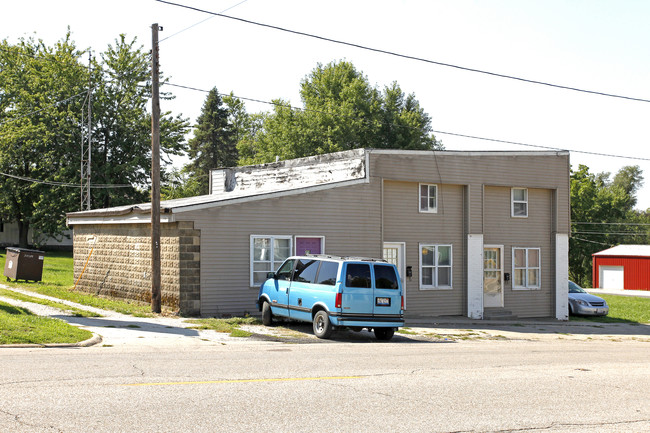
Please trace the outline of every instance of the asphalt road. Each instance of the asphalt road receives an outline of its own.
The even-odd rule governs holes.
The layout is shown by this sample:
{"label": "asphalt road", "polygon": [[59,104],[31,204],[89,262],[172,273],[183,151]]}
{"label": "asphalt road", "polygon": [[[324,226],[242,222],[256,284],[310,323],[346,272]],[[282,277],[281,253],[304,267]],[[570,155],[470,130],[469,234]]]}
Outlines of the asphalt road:
{"label": "asphalt road", "polygon": [[204,341],[200,344],[155,344],[107,346],[102,344],[83,348],[16,348],[0,350],[0,432],[236,432],[240,431],[313,432],[403,431],[414,432],[650,432],[650,408],[647,391],[650,387],[650,343],[628,338],[619,341],[582,339],[430,341],[401,337],[385,344],[366,338],[292,344],[248,339],[243,341]]}

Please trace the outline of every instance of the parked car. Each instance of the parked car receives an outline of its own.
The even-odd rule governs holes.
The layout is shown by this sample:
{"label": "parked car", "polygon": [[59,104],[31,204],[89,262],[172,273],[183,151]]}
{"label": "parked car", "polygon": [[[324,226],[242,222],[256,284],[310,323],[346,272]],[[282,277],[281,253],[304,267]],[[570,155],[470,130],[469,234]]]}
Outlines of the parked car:
{"label": "parked car", "polygon": [[274,317],[281,317],[299,321],[312,322],[314,334],[319,338],[329,338],[335,329],[341,327],[349,327],[355,330],[366,328],[373,331],[378,340],[391,340],[396,329],[404,325],[403,312],[403,292],[397,267],[381,259],[354,258],[325,255],[308,255],[288,258],[275,273],[269,273],[265,282],[261,285],[257,302],[264,325],[271,325]]}
{"label": "parked car", "polygon": [[581,315],[604,316],[608,314],[609,310],[608,304],[606,302],[603,298],[590,294],[575,283],[569,280],[569,292],[568,296],[569,304],[569,313],[573,315]]}

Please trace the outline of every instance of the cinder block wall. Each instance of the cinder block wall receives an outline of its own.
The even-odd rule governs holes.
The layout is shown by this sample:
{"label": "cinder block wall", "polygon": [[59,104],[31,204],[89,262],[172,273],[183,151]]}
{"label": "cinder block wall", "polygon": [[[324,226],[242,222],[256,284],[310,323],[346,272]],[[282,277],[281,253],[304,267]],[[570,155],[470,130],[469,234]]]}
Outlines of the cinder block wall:
{"label": "cinder block wall", "polygon": [[[99,295],[123,299],[129,299],[147,302],[151,302],[151,236],[149,224],[100,224],[96,225],[78,225],[74,227],[74,277],[76,282],[85,266],[85,270],[77,285],[77,290]],[[200,230],[195,230],[193,221],[182,222],[161,224],[161,296],[163,305],[179,311],[183,315],[200,315]]]}

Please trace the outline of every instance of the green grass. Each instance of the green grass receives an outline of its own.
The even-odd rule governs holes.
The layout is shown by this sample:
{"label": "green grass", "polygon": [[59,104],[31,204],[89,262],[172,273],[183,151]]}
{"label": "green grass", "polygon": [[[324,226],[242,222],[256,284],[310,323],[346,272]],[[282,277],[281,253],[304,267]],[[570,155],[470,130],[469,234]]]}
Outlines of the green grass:
{"label": "green grass", "polygon": [[33,343],[37,344],[60,343],[74,343],[86,340],[92,336],[91,332],[69,325],[61,320],[37,316],[22,308],[12,306],[8,304],[0,302],[0,328],[2,331],[0,334],[0,344],[20,344]]}
{"label": "green grass", "polygon": [[[154,315],[149,304],[132,301],[120,301],[71,290],[74,285],[72,252],[46,252],[44,262],[42,281],[29,283],[21,281],[2,282],[7,286],[20,288],[42,294],[102,309],[110,310],[138,317],[150,317]],[[5,254],[0,254],[0,265],[4,270]]]}
{"label": "green grass", "polygon": [[197,326],[192,326],[193,329],[206,330],[213,330],[217,332],[226,333],[233,337],[248,337],[253,334],[239,328],[243,324],[259,325],[262,323],[259,319],[251,317],[234,317],[236,318],[219,319],[215,318],[203,319],[198,319],[188,320],[187,322]]}
{"label": "green grass", "polygon": [[630,296],[608,295],[598,295],[606,300],[609,306],[609,315],[600,317],[585,317],[571,316],[570,321],[584,321],[600,323],[650,323],[650,298],[634,297]]}

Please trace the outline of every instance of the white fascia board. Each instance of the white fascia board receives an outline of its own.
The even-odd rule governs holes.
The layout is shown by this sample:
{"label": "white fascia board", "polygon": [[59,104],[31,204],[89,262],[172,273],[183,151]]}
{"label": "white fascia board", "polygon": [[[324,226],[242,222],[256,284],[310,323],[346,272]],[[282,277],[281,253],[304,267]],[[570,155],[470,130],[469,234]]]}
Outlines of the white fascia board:
{"label": "white fascia board", "polygon": [[[66,226],[101,224],[151,224],[151,215],[146,213],[143,214],[131,214],[120,216],[109,216],[101,217],[103,216],[83,217],[67,217]],[[168,223],[175,222],[175,218],[173,214],[161,214],[160,219],[160,223]]]}

